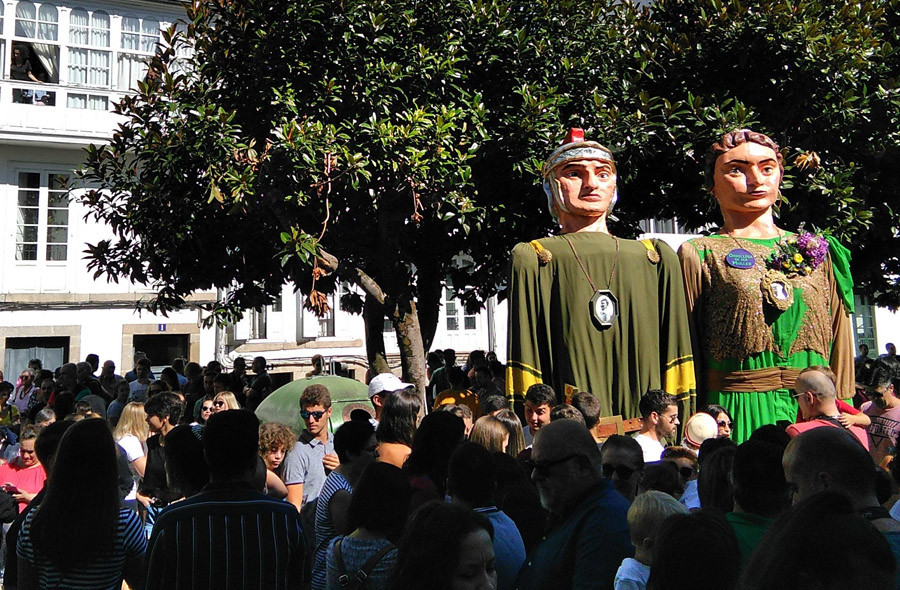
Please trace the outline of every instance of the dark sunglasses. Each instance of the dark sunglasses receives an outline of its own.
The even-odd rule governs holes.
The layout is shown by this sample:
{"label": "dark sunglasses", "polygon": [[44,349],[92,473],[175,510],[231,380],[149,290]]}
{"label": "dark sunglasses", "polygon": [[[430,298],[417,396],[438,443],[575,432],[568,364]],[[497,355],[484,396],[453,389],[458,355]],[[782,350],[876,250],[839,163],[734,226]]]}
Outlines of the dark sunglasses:
{"label": "dark sunglasses", "polygon": [[213,406],[217,407],[224,406],[225,404],[225,402],[221,400],[217,400],[213,402]]}
{"label": "dark sunglasses", "polygon": [[729,421],[723,421],[725,420],[721,421],[717,422],[718,427],[726,427],[726,425],[729,429],[733,427],[733,422]]}
{"label": "dark sunglasses", "polygon": [[580,454],[572,454],[556,460],[546,461],[538,461],[526,460],[525,463],[526,468],[530,471],[535,471],[544,477],[548,476],[550,468],[568,461],[574,458],[584,456]]}
{"label": "dark sunglasses", "polygon": [[679,473],[682,478],[687,479],[693,476],[695,470],[691,467],[685,466],[679,468]]}
{"label": "dark sunglasses", "polygon": [[306,410],[301,410],[300,415],[305,420],[309,419],[312,415],[317,421],[321,419],[328,411],[315,411],[311,412]]}
{"label": "dark sunglasses", "polygon": [[619,479],[626,480],[630,478],[638,470],[622,465],[616,466],[609,464],[603,464],[602,467],[603,476],[606,478],[611,478],[614,473],[618,475]]}

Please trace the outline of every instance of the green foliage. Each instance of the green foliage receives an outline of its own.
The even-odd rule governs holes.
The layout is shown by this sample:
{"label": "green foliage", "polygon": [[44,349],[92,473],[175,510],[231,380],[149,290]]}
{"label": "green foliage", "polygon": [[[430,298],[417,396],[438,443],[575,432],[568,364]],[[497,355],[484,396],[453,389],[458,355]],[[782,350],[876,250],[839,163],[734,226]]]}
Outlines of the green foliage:
{"label": "green foliage", "polygon": [[854,254],[853,269],[859,291],[872,295],[879,304],[895,307],[900,303],[897,249],[898,168],[900,161],[900,96],[898,92],[898,4],[895,0],[852,2],[766,0],[743,2],[660,0],[638,20],[637,85],[650,96],[668,102],[679,116],[669,119],[648,150],[631,158],[623,216],[630,221],[645,216],[648,209],[676,216],[694,229],[719,218],[711,199],[700,197],[701,155],[710,139],[703,134],[710,121],[708,113],[698,112],[691,104],[728,107],[729,114],[718,119],[720,129],[751,121],[755,129],[768,133],[782,145],[787,169],[783,188],[786,199],[780,211],[782,226],[795,230],[802,223],[831,232],[847,244]]}
{"label": "green foliage", "polygon": [[[165,49],[152,61],[154,76],[118,108],[128,118],[108,147],[90,149],[83,176],[99,188],[84,197],[94,216],[112,226],[118,237],[89,247],[90,264],[97,273],[157,285],[156,310],[176,308],[197,288],[230,288],[230,297],[213,310],[224,320],[266,303],[290,280],[305,292],[332,290],[336,278],[312,272],[320,247],[373,278],[393,302],[418,300],[424,330],[433,332],[444,278],[474,308],[500,288],[511,245],[553,231],[536,173],[569,124],[579,126],[616,152],[621,196],[614,232],[635,235],[640,218],[673,216],[697,229],[719,218],[712,200],[701,187],[704,149],[724,130],[751,125],[784,145],[787,168],[782,224],[828,229],[852,247],[857,281],[882,304],[900,304],[900,256],[896,256],[900,122],[898,80],[897,0],[840,3],[817,0],[739,2],[660,0],[649,8],[608,0],[449,0],[443,4],[389,0],[197,0],[189,7],[185,32],[171,35],[170,45],[191,47],[191,59],[176,59],[175,49]],[[345,303],[358,312],[361,301],[349,296]],[[810,164],[793,165],[799,155]]]}

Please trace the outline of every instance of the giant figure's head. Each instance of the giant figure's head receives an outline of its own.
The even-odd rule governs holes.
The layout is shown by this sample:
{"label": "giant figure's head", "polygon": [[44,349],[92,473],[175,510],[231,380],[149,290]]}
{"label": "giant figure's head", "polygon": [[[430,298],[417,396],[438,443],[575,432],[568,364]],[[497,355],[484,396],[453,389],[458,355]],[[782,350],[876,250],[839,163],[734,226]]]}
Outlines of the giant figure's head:
{"label": "giant figure's head", "polygon": [[543,186],[548,198],[548,206],[551,214],[558,222],[565,216],[588,217],[609,216],[617,199],[615,162],[610,150],[597,142],[584,140],[583,129],[571,128],[565,142],[552,153],[542,168]]}
{"label": "giant figure's head", "polygon": [[725,134],[709,148],[705,156],[705,186],[715,197],[724,215],[729,212],[739,214],[770,210],[778,200],[780,183],[783,175],[783,157],[777,144],[768,136],[746,129],[740,129]]}

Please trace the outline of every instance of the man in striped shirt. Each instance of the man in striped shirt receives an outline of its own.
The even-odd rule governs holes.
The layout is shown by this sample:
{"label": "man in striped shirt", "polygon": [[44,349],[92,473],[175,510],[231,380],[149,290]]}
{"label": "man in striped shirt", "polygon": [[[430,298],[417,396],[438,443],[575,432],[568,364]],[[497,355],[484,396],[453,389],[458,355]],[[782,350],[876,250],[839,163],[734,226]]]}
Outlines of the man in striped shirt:
{"label": "man in striped shirt", "polygon": [[230,588],[279,590],[299,587],[302,582],[304,547],[299,514],[292,504],[275,500],[258,491],[264,488],[264,470],[257,469],[258,421],[252,413],[242,410],[231,410],[212,415],[204,430],[204,452],[210,471],[210,482],[201,493],[171,506],[162,512],[154,529],[148,552],[146,589],[192,590]]}

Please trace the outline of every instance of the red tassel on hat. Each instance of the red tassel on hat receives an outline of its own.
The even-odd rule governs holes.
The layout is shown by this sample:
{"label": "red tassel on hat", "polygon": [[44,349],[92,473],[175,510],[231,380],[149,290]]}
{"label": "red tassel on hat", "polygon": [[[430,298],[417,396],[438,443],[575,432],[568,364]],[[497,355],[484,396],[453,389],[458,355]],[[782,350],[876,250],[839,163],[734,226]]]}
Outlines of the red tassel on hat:
{"label": "red tassel on hat", "polygon": [[584,133],[583,129],[579,128],[570,128],[568,133],[564,142],[566,144],[570,143],[583,142],[584,140]]}

